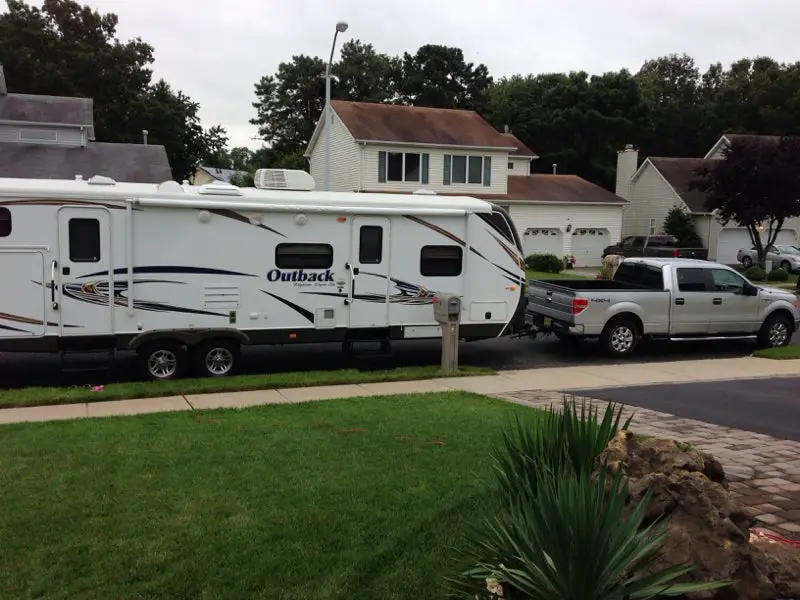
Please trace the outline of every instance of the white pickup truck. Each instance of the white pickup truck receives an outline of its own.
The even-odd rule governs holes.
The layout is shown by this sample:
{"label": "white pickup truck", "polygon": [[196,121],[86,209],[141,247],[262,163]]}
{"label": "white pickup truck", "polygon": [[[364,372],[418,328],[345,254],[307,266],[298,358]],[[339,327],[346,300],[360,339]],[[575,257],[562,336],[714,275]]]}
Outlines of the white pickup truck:
{"label": "white pickup truck", "polygon": [[658,338],[676,341],[720,339],[756,339],[762,347],[787,346],[800,325],[800,310],[797,296],[788,290],[757,286],[729,267],[721,264],[699,260],[681,259],[629,258],[622,260],[612,280],[529,280],[525,320],[530,334],[553,333],[561,340],[598,338],[606,353],[620,357],[633,354],[642,338]]}

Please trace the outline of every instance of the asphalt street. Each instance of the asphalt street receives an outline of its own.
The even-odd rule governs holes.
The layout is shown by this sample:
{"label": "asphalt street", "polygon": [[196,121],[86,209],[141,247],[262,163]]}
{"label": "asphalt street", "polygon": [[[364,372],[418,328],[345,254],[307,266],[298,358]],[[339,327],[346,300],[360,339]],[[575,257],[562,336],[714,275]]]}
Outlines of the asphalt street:
{"label": "asphalt street", "polygon": [[[247,348],[243,354],[242,371],[246,373],[269,373],[354,367],[362,369],[383,369],[397,367],[437,364],[440,360],[440,344],[437,340],[397,342],[393,345],[391,356],[386,358],[363,356],[351,362],[343,355],[339,344],[310,344],[294,346]],[[564,366],[613,364],[621,361],[602,356],[596,343],[587,342],[575,347],[563,344],[551,337],[534,340],[527,338],[501,338],[460,344],[459,355],[460,364],[487,367],[497,370],[522,369]],[[2,353],[0,357],[0,388],[38,386],[100,384],[115,381],[131,381],[139,378],[135,355],[131,353],[119,353],[110,371],[99,371],[64,373],[58,356]],[[646,343],[641,346],[636,356],[626,360],[632,364],[647,362],[690,360],[747,356],[755,349],[752,341],[725,341],[717,342]],[[800,333],[793,338],[793,344],[800,344]]]}
{"label": "asphalt street", "polygon": [[574,394],[662,412],[727,427],[737,428],[789,440],[800,441],[800,377],[775,377],[777,378],[679,384],[654,385],[594,390],[582,390]]}

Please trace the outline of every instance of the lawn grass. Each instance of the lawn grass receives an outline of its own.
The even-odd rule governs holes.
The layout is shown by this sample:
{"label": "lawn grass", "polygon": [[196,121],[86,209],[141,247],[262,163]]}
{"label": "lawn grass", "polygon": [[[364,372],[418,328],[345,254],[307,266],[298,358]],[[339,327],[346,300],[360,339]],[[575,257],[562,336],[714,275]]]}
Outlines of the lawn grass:
{"label": "lawn grass", "polygon": [[533,279],[542,279],[546,280],[551,279],[590,279],[584,275],[575,274],[574,271],[566,270],[559,273],[552,273],[527,270],[526,272],[528,280]]}
{"label": "lawn grass", "polygon": [[351,369],[320,371],[305,371],[269,374],[235,376],[219,378],[192,378],[163,381],[146,381],[115,383],[103,386],[102,391],[92,391],[91,386],[55,387],[34,387],[0,390],[0,408],[50,405],[128,399],[253,390],[331,385],[420,380],[439,377],[495,374],[493,370],[481,367],[461,366],[456,374],[446,376],[437,365],[398,368],[389,370],[363,370]]}
{"label": "lawn grass", "polygon": [[0,513],[0,597],[62,599],[148,598],[340,600],[432,599],[445,597],[443,578],[463,569],[454,548],[463,548],[464,533],[484,516],[481,507],[492,501],[490,449],[499,441],[499,431],[517,415],[533,419],[539,413],[529,408],[473,394],[456,392],[338,400],[316,403],[2,426],[0,473],[3,507]]}
{"label": "lawn grass", "polygon": [[800,359],[800,346],[796,345],[791,345],[789,346],[759,349],[754,352],[754,356],[762,358],[781,360]]}

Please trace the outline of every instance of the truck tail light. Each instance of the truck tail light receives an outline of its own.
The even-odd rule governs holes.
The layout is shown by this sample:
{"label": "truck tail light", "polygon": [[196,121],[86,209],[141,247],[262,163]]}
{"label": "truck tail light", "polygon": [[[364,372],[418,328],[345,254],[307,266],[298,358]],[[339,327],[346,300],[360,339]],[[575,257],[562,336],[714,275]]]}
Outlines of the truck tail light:
{"label": "truck tail light", "polygon": [[579,314],[585,310],[588,306],[588,299],[584,298],[576,298],[578,297],[572,299],[572,314],[574,315]]}

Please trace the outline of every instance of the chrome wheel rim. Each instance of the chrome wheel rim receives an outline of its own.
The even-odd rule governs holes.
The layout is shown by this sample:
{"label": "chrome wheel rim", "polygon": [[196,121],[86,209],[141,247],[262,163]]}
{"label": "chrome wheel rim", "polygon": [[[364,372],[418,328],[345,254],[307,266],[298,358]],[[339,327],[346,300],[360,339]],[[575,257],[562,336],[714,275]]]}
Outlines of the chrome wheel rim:
{"label": "chrome wheel rim", "polygon": [[210,374],[217,376],[225,375],[233,369],[234,361],[234,357],[232,352],[228,348],[221,347],[212,349],[206,354],[205,361],[206,368]]}
{"label": "chrome wheel rim", "polygon": [[627,326],[620,326],[612,329],[610,342],[612,350],[618,353],[623,353],[628,352],[633,348],[635,336],[631,328]]}
{"label": "chrome wheel rim", "polygon": [[785,344],[788,338],[788,327],[784,321],[777,321],[769,328],[769,341],[771,346],[781,346]]}
{"label": "chrome wheel rim", "polygon": [[155,378],[161,379],[171,377],[176,373],[178,360],[176,354],[170,350],[162,349],[150,354],[148,361],[148,372]]}
{"label": "chrome wheel rim", "polygon": [[742,260],[742,262],[743,266],[748,267],[750,267],[752,264],[752,260],[748,258],[746,258]]}

